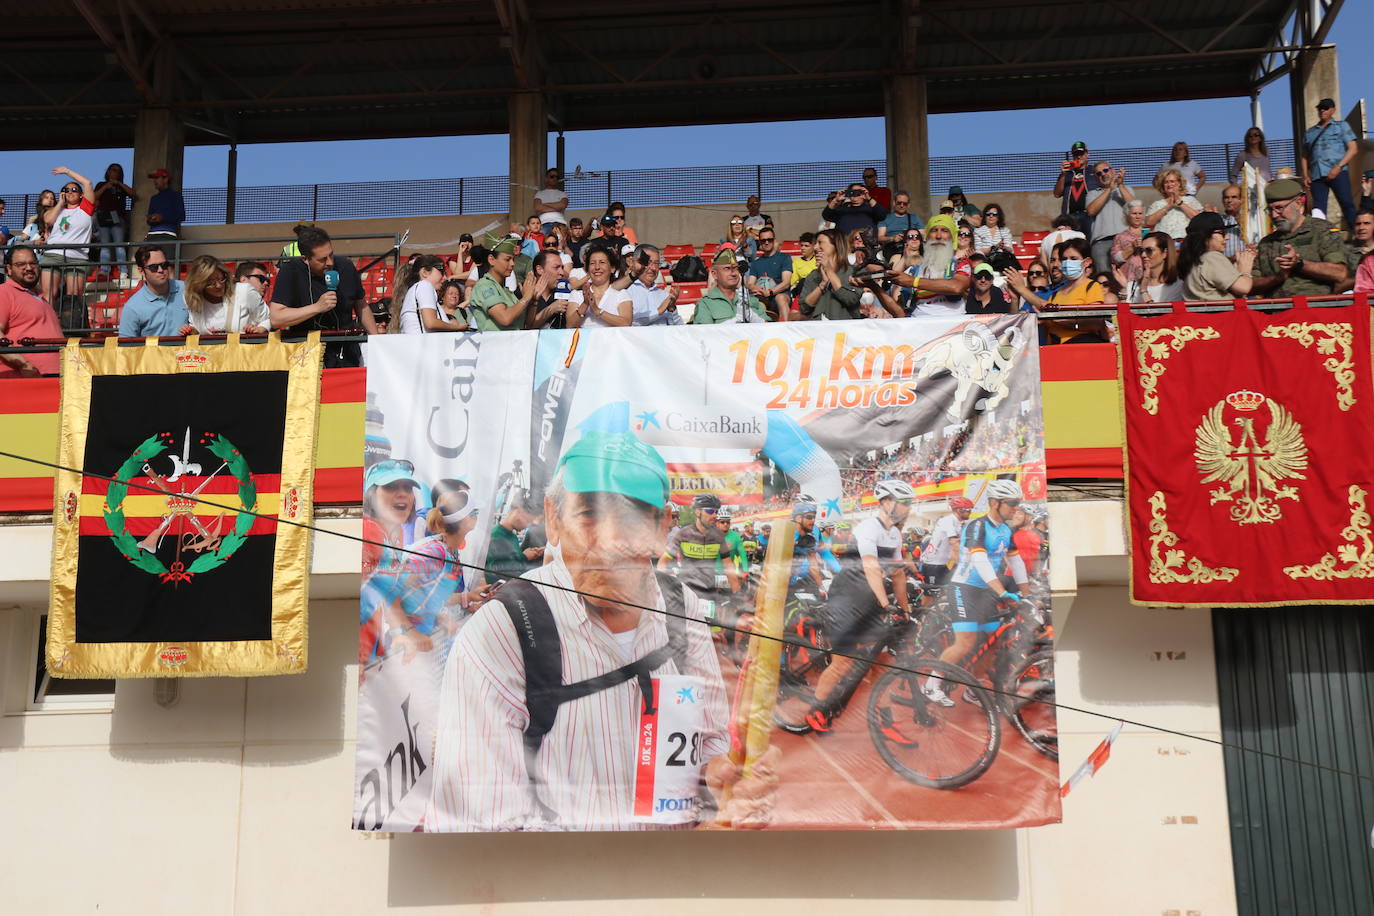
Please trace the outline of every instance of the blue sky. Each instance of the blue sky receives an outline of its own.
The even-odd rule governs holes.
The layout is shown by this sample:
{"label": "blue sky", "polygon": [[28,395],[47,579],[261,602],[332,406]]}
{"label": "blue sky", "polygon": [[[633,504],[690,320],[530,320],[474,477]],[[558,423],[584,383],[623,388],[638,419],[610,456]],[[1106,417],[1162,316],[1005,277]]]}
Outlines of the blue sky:
{"label": "blue sky", "polygon": [[[999,152],[1058,150],[1073,139],[1084,139],[1094,149],[1139,145],[1164,146],[1179,138],[1194,143],[1239,142],[1250,121],[1248,98],[1129,105],[938,115],[930,120],[930,153],[934,156]],[[794,122],[607,131],[573,131],[566,134],[567,166],[594,170],[808,160],[817,161],[883,157],[882,120],[873,118],[823,122]],[[503,175],[507,169],[506,137],[492,136],[252,145],[239,147],[239,185],[260,185],[492,175]],[[52,186],[49,168],[63,163],[95,179],[110,161],[132,162],[131,150],[78,150],[0,152],[0,191],[13,192]],[[1361,53],[1374,29],[1374,2],[1346,2],[1330,35],[1340,52],[1342,114],[1374,86],[1374,60]],[[224,186],[227,147],[188,147],[184,187]],[[1261,97],[1267,133],[1276,138],[1289,136],[1287,79],[1270,84]]]}

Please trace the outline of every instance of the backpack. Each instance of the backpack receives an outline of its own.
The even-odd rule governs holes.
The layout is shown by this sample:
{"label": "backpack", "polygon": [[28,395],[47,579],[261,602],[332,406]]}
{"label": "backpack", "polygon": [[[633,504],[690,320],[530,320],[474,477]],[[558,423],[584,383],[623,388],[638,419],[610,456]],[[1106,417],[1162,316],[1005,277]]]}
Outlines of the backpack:
{"label": "backpack", "polygon": [[510,618],[518,636],[526,680],[526,705],[530,721],[523,735],[526,769],[536,807],[549,820],[556,820],[556,814],[539,799],[533,764],[545,737],[554,724],[561,705],[619,685],[633,678],[639,680],[646,714],[654,713],[650,680],[652,672],[671,658],[680,671],[685,671],[687,645],[685,607],[681,584],[667,574],[655,571],[667,608],[666,623],[669,635],[668,643],[637,660],[602,675],[571,684],[563,684],[561,641],[549,604],[532,581],[513,578],[501,585],[497,593]]}
{"label": "backpack", "polygon": [[88,309],[84,296],[78,295],[59,294],[55,298],[54,309],[60,321],[61,326],[64,331],[74,331],[85,330],[90,327]]}
{"label": "backpack", "polygon": [[677,261],[671,271],[671,275],[674,281],[679,283],[698,282],[704,282],[707,278],[707,269],[702,259],[696,255],[685,255]]}

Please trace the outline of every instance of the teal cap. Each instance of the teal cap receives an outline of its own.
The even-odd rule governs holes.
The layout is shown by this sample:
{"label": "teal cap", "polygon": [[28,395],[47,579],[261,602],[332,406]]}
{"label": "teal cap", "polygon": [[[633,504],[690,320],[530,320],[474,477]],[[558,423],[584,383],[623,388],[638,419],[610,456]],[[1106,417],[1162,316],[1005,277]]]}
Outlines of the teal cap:
{"label": "teal cap", "polygon": [[623,495],[657,508],[663,506],[669,495],[669,482],[666,465],[659,453],[629,433],[610,433],[588,432],[564,452],[558,463],[565,491],[573,493],[602,492]]}

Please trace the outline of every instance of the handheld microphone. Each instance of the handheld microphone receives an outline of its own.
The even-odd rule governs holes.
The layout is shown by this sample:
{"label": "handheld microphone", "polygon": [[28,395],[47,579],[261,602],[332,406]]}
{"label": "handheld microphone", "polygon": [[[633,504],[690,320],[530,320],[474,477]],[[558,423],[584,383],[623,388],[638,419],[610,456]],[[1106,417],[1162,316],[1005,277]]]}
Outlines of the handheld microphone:
{"label": "handheld microphone", "polygon": [[325,287],[327,292],[332,292],[338,290],[340,279],[339,271],[332,269],[328,269],[324,274]]}

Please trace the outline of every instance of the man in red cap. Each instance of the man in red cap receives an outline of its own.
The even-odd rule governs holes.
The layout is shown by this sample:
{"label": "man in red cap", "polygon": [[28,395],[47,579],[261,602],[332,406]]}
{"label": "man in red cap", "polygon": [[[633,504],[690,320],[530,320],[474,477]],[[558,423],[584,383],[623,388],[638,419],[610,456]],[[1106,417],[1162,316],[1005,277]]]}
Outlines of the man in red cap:
{"label": "man in red cap", "polygon": [[186,217],[184,201],[180,192],[170,188],[171,174],[165,169],[157,169],[147,174],[153,180],[156,191],[149,201],[147,218],[148,228],[147,241],[166,241],[178,239],[181,226]]}

